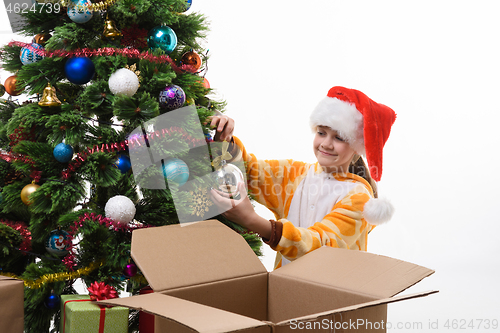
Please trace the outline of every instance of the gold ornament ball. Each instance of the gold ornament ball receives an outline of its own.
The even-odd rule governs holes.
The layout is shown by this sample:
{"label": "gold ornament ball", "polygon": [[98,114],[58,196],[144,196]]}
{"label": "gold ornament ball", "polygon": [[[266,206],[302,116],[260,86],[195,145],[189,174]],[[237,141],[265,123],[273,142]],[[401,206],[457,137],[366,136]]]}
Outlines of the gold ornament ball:
{"label": "gold ornament ball", "polygon": [[6,90],[4,86],[0,84],[0,97],[1,97],[5,94]]}
{"label": "gold ornament ball", "polygon": [[22,200],[24,204],[29,205],[32,203],[29,198],[30,195],[37,190],[40,186],[36,184],[28,184],[22,189],[21,194],[21,200]]}
{"label": "gold ornament ball", "polygon": [[52,37],[51,34],[47,33],[39,33],[33,38],[33,42],[39,44],[43,46],[44,45],[47,43],[48,39]]}
{"label": "gold ornament ball", "polygon": [[8,77],[5,81],[4,85],[6,92],[12,96],[17,96],[21,94],[23,90],[22,89],[18,89],[17,84],[17,76],[15,75]]}

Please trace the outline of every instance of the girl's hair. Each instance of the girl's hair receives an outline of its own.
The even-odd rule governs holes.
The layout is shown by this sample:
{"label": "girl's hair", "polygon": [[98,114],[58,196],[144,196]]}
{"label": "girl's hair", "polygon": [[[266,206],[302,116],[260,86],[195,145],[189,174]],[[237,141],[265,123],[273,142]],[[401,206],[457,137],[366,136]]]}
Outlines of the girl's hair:
{"label": "girl's hair", "polygon": [[369,183],[372,188],[373,192],[375,198],[378,198],[377,187],[376,183],[372,178],[371,176],[368,168],[360,155],[356,154],[354,154],[354,155],[351,162],[349,166],[349,172],[357,175],[363,178]]}

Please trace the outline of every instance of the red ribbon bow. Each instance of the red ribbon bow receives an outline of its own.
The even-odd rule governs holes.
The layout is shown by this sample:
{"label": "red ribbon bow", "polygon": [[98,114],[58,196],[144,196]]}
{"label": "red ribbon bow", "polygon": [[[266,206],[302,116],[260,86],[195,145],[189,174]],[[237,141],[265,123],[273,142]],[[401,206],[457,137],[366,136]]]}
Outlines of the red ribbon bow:
{"label": "red ribbon bow", "polygon": [[107,285],[103,282],[93,282],[88,289],[90,297],[92,301],[100,301],[108,299],[117,298],[118,294],[114,287]]}

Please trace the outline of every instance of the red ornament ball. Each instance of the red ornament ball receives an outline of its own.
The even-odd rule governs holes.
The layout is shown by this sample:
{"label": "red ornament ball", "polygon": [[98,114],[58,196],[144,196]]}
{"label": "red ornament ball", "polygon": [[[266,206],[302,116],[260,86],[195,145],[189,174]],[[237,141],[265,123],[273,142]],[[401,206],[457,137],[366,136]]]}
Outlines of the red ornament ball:
{"label": "red ornament ball", "polygon": [[181,60],[181,64],[190,66],[192,67],[188,70],[193,73],[199,70],[202,64],[202,61],[200,57],[197,53],[193,51],[190,51],[183,54]]}

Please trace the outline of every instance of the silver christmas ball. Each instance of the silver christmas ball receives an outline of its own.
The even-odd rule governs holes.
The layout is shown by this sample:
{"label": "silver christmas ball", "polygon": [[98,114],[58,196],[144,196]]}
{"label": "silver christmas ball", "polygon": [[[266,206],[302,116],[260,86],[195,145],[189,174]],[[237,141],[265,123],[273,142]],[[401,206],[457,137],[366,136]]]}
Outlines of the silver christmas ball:
{"label": "silver christmas ball", "polygon": [[240,194],[238,188],[240,184],[246,182],[242,172],[238,167],[233,164],[229,163],[223,163],[222,167],[218,170],[213,173],[214,188],[222,192],[229,194],[233,196],[233,198],[237,198]]}

